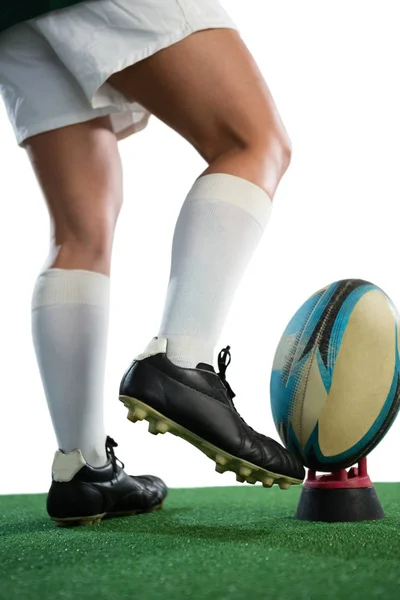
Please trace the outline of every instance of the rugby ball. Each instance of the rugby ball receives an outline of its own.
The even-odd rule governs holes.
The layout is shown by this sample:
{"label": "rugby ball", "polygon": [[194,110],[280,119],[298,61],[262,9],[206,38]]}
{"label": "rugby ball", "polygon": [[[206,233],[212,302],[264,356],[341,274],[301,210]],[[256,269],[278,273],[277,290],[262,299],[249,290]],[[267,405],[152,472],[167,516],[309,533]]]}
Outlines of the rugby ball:
{"label": "rugby ball", "polygon": [[336,282],[317,292],[303,304],[290,321],[283,334],[275,354],[270,385],[272,415],[281,440],[288,449],[297,453],[305,466],[317,471],[336,471],[353,465],[369,453],[382,439],[394,421],[400,406],[400,335],[399,316],[391,300],[379,287],[366,281],[351,279]]}

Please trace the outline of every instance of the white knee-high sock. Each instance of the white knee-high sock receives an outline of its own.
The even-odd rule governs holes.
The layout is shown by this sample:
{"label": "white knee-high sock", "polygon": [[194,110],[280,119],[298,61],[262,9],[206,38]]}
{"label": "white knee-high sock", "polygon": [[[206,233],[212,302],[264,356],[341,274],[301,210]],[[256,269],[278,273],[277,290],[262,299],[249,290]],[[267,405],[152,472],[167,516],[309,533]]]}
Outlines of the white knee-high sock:
{"label": "white knee-high sock", "polygon": [[194,368],[200,362],[212,364],[215,347],[222,332],[233,298],[250,260],[260,240],[269,218],[272,203],[268,195],[256,185],[241,178],[225,174],[210,174],[197,180],[184,203],[176,225],[173,242],[171,271],[163,317],[159,336],[168,340],[167,354],[171,361],[182,367]]}
{"label": "white knee-high sock", "polygon": [[107,461],[105,447],[106,437],[103,420],[103,386],[108,330],[110,281],[107,275],[81,270],[50,269],[39,275],[32,298],[32,331],[34,345],[42,380],[58,443],[60,449],[67,453],[79,448],[87,463],[95,467],[103,466]]}

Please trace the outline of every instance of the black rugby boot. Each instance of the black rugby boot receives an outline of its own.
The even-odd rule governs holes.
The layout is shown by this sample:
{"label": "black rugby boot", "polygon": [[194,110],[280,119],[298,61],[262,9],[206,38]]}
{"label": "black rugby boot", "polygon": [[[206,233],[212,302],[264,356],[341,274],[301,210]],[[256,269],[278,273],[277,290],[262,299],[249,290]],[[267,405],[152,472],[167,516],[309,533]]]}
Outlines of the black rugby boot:
{"label": "black rugby boot", "polygon": [[79,449],[67,454],[60,451],[56,452],[52,468],[53,480],[47,499],[47,510],[49,515],[58,526],[90,525],[99,523],[104,517],[130,515],[146,512],[152,512],[160,508],[167,494],[167,487],[161,479],[151,475],[139,476],[129,476],[123,471],[124,465],[115,457],[114,448],[118,446],[111,438],[107,436],[106,447],[108,462],[104,467],[94,468],[87,464]]}
{"label": "black rugby boot", "polygon": [[120,399],[129,410],[128,419],[134,422],[146,419],[149,423],[149,431],[154,434],[170,432],[193,444],[215,462],[217,472],[234,471],[238,481],[252,483],[259,481],[267,488],[276,483],[283,489],[288,489],[293,484],[301,484],[306,472],[298,458],[275,441],[253,430],[240,416],[233,403],[234,394],[225,378],[225,373],[230,361],[230,348],[223,349],[218,358],[219,373],[215,372],[212,366],[200,363],[195,369],[177,367],[167,357],[167,340],[154,338],[143,354],[137,357],[123,377],[120,388]]}

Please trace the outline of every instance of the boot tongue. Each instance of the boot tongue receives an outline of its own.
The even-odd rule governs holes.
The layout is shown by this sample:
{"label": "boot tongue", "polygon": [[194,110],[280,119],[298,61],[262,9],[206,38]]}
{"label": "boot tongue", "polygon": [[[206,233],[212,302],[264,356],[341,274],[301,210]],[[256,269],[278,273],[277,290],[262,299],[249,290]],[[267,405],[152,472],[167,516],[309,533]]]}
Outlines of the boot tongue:
{"label": "boot tongue", "polygon": [[199,363],[196,368],[202,370],[210,371],[211,372],[216,373],[214,367],[210,365],[205,363]]}

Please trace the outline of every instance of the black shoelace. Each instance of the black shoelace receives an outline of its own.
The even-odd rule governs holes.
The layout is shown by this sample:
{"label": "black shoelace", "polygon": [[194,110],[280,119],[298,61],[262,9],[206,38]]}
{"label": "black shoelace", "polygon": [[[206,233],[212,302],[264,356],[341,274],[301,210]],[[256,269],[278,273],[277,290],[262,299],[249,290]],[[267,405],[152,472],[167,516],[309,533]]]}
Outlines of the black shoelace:
{"label": "black shoelace", "polygon": [[228,393],[231,403],[230,401],[231,406],[245,425],[254,432],[256,431],[247,424],[245,420],[241,416],[237,410],[233,402],[233,398],[236,396],[226,379],[226,371],[231,361],[230,346],[228,346],[221,351],[218,356],[218,366],[219,372],[218,374],[222,381]]}
{"label": "black shoelace", "polygon": [[218,366],[219,372],[218,374],[227,390],[231,401],[236,396],[226,379],[226,371],[228,367],[231,362],[230,346],[228,346],[221,351],[218,356]]}
{"label": "black shoelace", "polygon": [[113,466],[114,472],[117,472],[117,464],[118,462],[123,470],[125,467],[124,463],[118,459],[115,455],[114,448],[118,447],[118,445],[111,437],[107,436],[106,443],[106,450],[108,458],[111,460]]}

